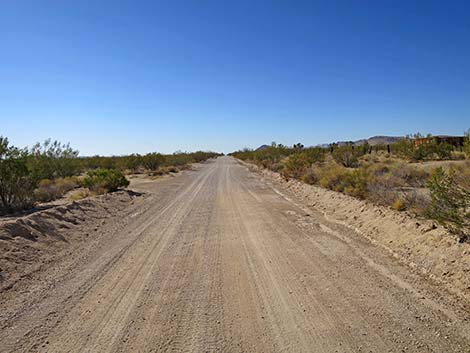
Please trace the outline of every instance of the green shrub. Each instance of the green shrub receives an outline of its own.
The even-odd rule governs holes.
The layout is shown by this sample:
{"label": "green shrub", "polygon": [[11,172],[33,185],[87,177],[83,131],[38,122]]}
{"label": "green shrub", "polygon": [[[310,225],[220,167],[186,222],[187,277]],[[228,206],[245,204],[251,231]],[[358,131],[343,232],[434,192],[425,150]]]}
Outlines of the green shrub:
{"label": "green shrub", "polygon": [[464,145],[463,150],[468,158],[470,159],[470,129],[468,129],[465,133]]}
{"label": "green shrub", "polygon": [[343,166],[348,168],[357,167],[358,165],[358,158],[360,154],[360,151],[352,146],[342,146],[344,147],[339,147],[334,149],[332,153],[332,156],[335,161],[339,164],[343,165]]}
{"label": "green shrub", "polygon": [[395,143],[389,146],[392,153],[398,156],[409,159],[413,154],[415,148],[415,144],[411,136],[407,136],[406,138],[401,139]]}
{"label": "green shrub", "polygon": [[469,210],[470,204],[470,191],[457,184],[454,170],[445,171],[442,167],[438,167],[432,174],[428,182],[431,198],[431,202],[428,209],[428,215],[449,229],[450,231],[459,236],[459,240],[464,240],[469,236],[470,228],[470,214]]}
{"label": "green shrub", "polygon": [[324,149],[320,147],[310,147],[312,148],[308,148],[304,149],[302,153],[303,153],[310,164],[322,162],[324,162],[325,158],[325,149]]}
{"label": "green shrub", "polygon": [[326,188],[337,191],[343,191],[342,181],[344,177],[347,173],[347,169],[334,163],[326,163],[325,165],[317,169],[317,173],[320,186]]}
{"label": "green shrub", "polygon": [[158,169],[165,161],[165,157],[162,154],[158,153],[149,153],[142,157],[142,161],[143,167],[150,171],[154,171]]}
{"label": "green shrub", "polygon": [[366,196],[367,186],[370,179],[370,174],[367,168],[359,168],[345,173],[341,181],[341,186],[343,191],[349,195],[364,199]]}
{"label": "green shrub", "polygon": [[52,179],[60,177],[66,177],[78,174],[80,169],[77,150],[72,149],[69,144],[62,144],[57,141],[52,141],[49,139],[42,144],[38,143],[33,146],[27,153],[27,163],[30,175],[36,184],[41,180],[46,179]]}
{"label": "green shrub", "polygon": [[129,185],[129,181],[125,177],[120,171],[111,169],[98,169],[89,171],[83,180],[82,185],[97,193],[113,192],[114,191],[121,187],[126,187]]}
{"label": "green shrub", "polygon": [[435,141],[429,141],[431,142],[424,143],[414,148],[412,155],[412,159],[417,160],[422,160],[437,159],[446,160],[451,159],[452,156],[453,146],[449,144],[445,143],[439,143]]}
{"label": "green shrub", "polygon": [[310,165],[309,161],[304,153],[295,153],[286,158],[283,163],[282,175],[287,179],[291,178],[300,179]]}
{"label": "green shrub", "polygon": [[0,136],[0,213],[7,213],[28,208],[34,204],[33,195],[34,184],[27,167],[26,160],[26,152],[10,145],[8,139]]}
{"label": "green shrub", "polygon": [[312,165],[312,167],[309,167],[301,177],[301,179],[304,183],[312,185],[313,185],[319,182],[318,177],[315,171],[315,169]]}

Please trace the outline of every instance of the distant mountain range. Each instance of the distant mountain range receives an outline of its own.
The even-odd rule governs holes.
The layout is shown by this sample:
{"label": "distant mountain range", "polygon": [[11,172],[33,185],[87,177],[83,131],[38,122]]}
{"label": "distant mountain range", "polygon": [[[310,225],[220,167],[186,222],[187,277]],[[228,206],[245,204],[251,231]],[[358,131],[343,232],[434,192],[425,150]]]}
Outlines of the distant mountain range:
{"label": "distant mountain range", "polygon": [[[353,145],[358,146],[362,145],[367,143],[368,144],[372,146],[377,145],[383,145],[392,144],[397,142],[402,139],[404,138],[402,137],[390,136],[374,136],[367,139],[363,139],[355,141],[351,141]],[[351,142],[345,141],[340,141],[339,140],[338,145],[343,145],[347,144]]]}
{"label": "distant mountain range", "polygon": [[256,151],[265,149],[269,147],[269,145],[264,144],[260,146],[256,149]]}
{"label": "distant mountain range", "polygon": [[[336,142],[339,146],[343,146],[349,144],[356,146],[362,145],[366,143],[372,146],[379,145],[383,145],[392,144],[404,138],[400,136],[374,136],[367,139],[362,139],[354,141],[340,141]],[[262,150],[270,146],[263,143],[263,145],[259,146],[256,150]],[[320,144],[319,147],[327,148],[331,144]]]}

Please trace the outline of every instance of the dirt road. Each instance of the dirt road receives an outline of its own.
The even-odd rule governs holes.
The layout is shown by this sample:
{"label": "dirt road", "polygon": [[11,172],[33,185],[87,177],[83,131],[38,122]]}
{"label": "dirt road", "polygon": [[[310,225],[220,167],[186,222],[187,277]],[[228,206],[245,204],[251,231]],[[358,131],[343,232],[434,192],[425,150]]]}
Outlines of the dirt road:
{"label": "dirt road", "polygon": [[307,210],[300,201],[271,187],[232,158],[222,157],[183,175],[158,182],[141,183],[137,188],[149,195],[132,206],[125,217],[108,221],[99,229],[100,237],[85,244],[51,265],[50,269],[36,274],[17,287],[1,294],[0,351],[85,352],[470,352],[470,326],[468,314],[435,288],[345,227],[330,222],[312,210]]}

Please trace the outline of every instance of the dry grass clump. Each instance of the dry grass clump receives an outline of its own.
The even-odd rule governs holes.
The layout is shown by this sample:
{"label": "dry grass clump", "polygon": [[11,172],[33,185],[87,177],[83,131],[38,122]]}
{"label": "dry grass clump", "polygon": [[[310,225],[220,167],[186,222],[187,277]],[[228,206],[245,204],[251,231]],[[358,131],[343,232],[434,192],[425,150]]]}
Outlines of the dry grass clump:
{"label": "dry grass clump", "polygon": [[178,166],[180,167],[172,166],[162,166],[148,174],[155,177],[158,177],[170,174],[171,173],[177,173],[181,171],[189,168],[189,165],[185,165],[183,166]]}
{"label": "dry grass clump", "polygon": [[392,209],[399,211],[402,211],[406,209],[405,203],[402,198],[397,197],[399,198],[394,199],[396,200],[391,204]]}
{"label": "dry grass clump", "polygon": [[97,193],[93,192],[86,188],[80,188],[76,190],[72,192],[71,192],[68,198],[71,201],[77,201],[91,196],[95,196],[98,195]]}
{"label": "dry grass clump", "polygon": [[465,164],[455,165],[457,166],[452,166],[452,168],[455,172],[454,176],[458,185],[462,187],[467,190],[470,190],[470,161],[467,161],[463,163]]}
{"label": "dry grass clump", "polygon": [[34,191],[34,196],[37,201],[43,202],[47,202],[55,200],[64,196],[68,192],[78,187],[80,183],[78,177],[63,177],[65,178],[48,179],[44,179],[40,181],[38,187]]}

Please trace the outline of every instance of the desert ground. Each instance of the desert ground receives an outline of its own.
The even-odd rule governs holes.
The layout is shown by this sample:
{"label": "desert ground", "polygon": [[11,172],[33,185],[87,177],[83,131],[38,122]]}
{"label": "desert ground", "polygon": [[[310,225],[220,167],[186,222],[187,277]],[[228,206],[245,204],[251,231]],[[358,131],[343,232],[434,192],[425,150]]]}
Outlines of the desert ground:
{"label": "desert ground", "polygon": [[[470,314],[465,303],[399,261],[388,252],[345,225],[334,221],[292,193],[265,179],[231,157],[219,157],[178,175],[157,180],[135,179],[130,187],[135,193],[99,199],[100,206],[80,203],[72,210],[59,206],[68,217],[61,217],[60,239],[41,234],[33,239],[13,234],[20,228],[11,227],[1,240],[15,243],[16,252],[35,260],[34,248],[24,250],[28,242],[36,242],[39,264],[16,265],[17,276],[5,279],[0,292],[0,351],[5,352],[441,352],[470,352]],[[48,254],[41,242],[55,251]]]}

